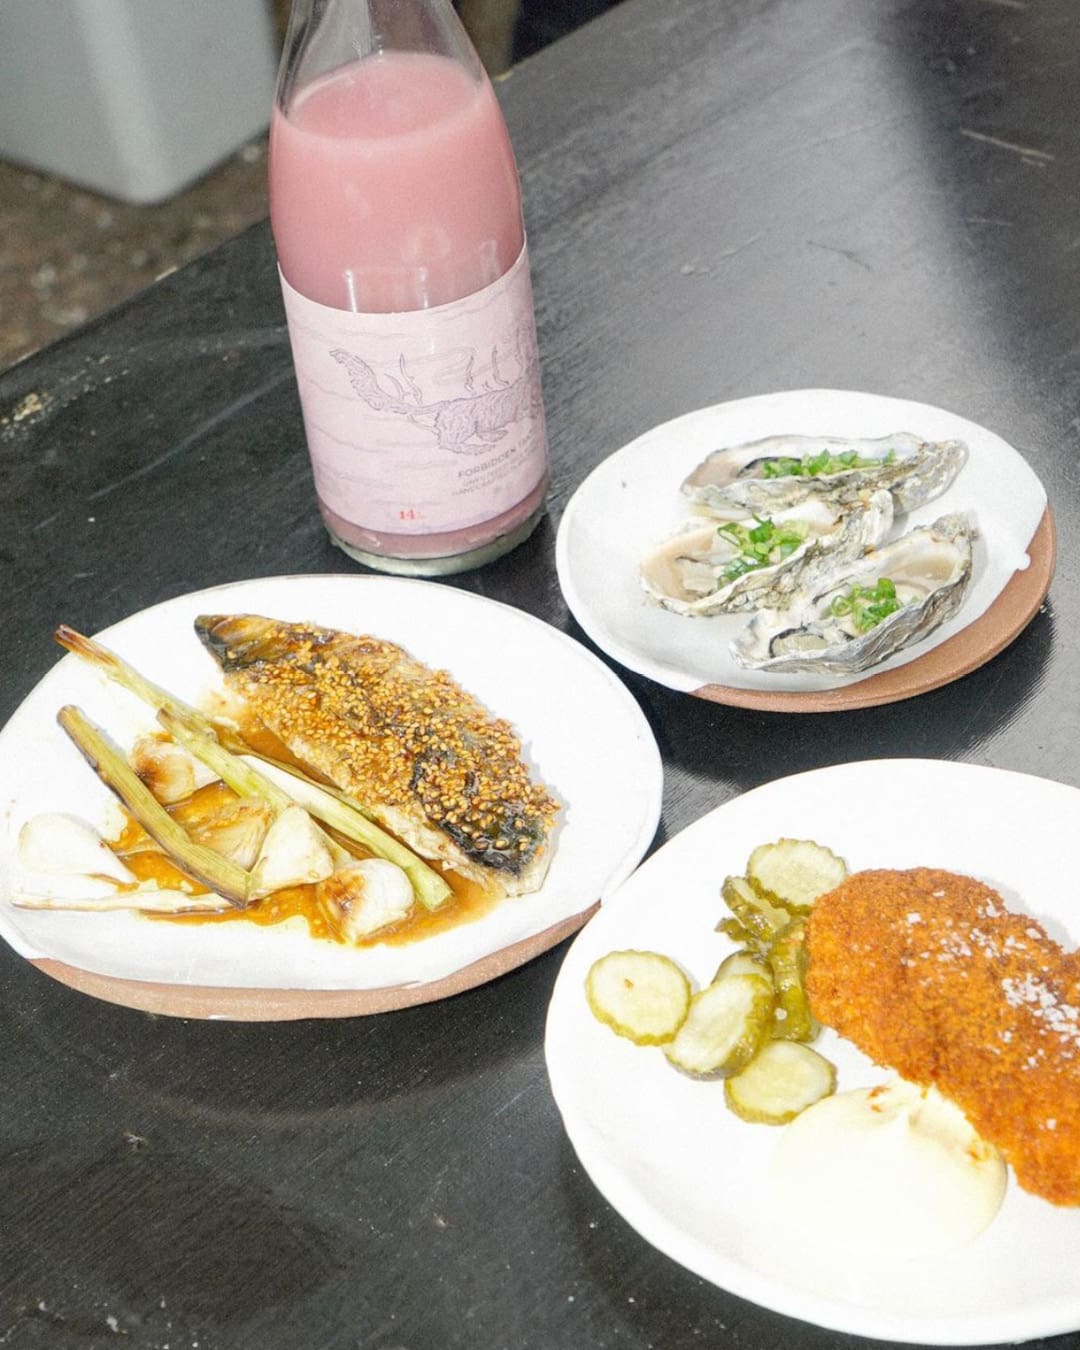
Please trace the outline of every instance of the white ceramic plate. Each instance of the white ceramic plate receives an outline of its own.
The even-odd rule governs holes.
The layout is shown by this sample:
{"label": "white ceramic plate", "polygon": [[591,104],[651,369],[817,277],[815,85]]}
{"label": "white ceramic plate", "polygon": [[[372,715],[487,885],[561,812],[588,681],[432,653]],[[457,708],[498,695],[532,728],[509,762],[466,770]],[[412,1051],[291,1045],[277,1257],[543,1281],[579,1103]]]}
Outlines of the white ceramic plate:
{"label": "white ceramic plate", "polygon": [[[797,703],[782,698],[853,686],[919,660],[986,614],[1017,572],[1029,567],[1028,550],[1046,508],[1045,490],[1022,456],[997,435],[959,416],[935,407],[863,393],[807,389],[748,398],[691,412],[648,431],[603,461],[576,490],[561,520],[555,556],[560,584],[572,613],[594,642],[622,664],[673,689],[761,707],[753,692],[781,696],[781,705],[796,711]],[[638,577],[641,557],[689,517],[687,500],[679,490],[684,477],[712,450],[782,433],[875,437],[907,430],[930,440],[960,438],[969,446],[969,459],[948,492],[895,523],[894,535],[954,511],[966,511],[978,528],[972,582],[959,612],[935,633],[863,674],[847,677],[745,670],[729,655],[729,642],[748,620],[744,615],[689,619],[660,608],[646,599]],[[989,641],[988,656],[1004,644]],[[860,706],[854,692],[849,706]]]}
{"label": "white ceramic plate", "polygon": [[448,669],[460,684],[515,727],[532,767],[565,805],[551,868],[540,892],[501,903],[482,918],[408,945],[354,949],[311,938],[300,919],[274,927],[169,924],[136,915],[35,912],[13,908],[5,898],[20,886],[41,890],[41,878],[27,878],[18,867],[15,844],[21,823],[40,811],[69,811],[107,828],[119,809],[54,721],[61,704],[75,703],[124,746],[154,724],[149,708],[73,656],[65,656],[36,687],[0,734],[0,933],[24,958],[53,960],[115,980],[251,990],[363,990],[438,988],[438,982],[479,964],[473,984],[507,966],[483,962],[580,916],[633,869],[650,843],[659,817],[662,771],[655,741],[635,701],[605,666],[568,637],[521,611],[451,588],[427,582],[356,576],[300,576],[246,581],[174,599],[132,616],[98,636],[151,679],[192,703],[220,686],[216,665],[191,630],[197,613],[252,612],[388,637],[431,666]]}
{"label": "white ceramic plate", "polygon": [[[1075,887],[1060,882],[1080,872],[1080,790],[1033,777],[952,762],[893,760],[842,765],[772,782],[712,811],[664,846],[609,898],[576,938],[556,980],[547,1026],[546,1056],[554,1094],[572,1144],[601,1193],[646,1240],[698,1275],[755,1303],[827,1328],[879,1338],[927,1344],[1001,1343],[1080,1328],[1080,1286],[1075,1267],[1080,1244],[1080,1210],[1056,1208],[1018,1189],[1011,1176],[1006,1199],[994,1223],[969,1248],[934,1259],[881,1263],[858,1254],[814,1249],[788,1233],[763,1184],[780,1130],[743,1123],[726,1109],[722,1084],[695,1082],[670,1069],[659,1049],[635,1047],[598,1022],[587,1008],[583,984],[591,962],[608,951],[627,948],[659,950],[677,959],[699,984],[707,983],[732,944],[713,927],[725,912],[718,894],[725,875],[743,873],[752,847],[783,836],[813,837],[845,856],[850,868],[932,866],[980,877],[1000,891],[1012,909],[1033,914],[1064,945],[1080,944],[1080,906]],[[888,1076],[827,1030],[817,1047],[837,1065],[841,1090],[870,1084]]]}

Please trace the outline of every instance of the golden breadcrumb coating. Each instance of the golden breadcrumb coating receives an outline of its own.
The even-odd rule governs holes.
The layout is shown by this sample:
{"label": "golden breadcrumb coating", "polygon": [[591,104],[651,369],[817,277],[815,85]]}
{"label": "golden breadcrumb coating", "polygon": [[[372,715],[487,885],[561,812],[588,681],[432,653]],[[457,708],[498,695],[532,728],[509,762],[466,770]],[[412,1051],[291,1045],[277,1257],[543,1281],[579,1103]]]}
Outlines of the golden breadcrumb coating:
{"label": "golden breadcrumb coating", "polygon": [[933,1084],[961,1108],[981,1136],[1001,1149],[1022,1187],[1059,1205],[1080,1205],[1080,955],[1064,952],[1035,920],[1008,911],[996,891],[968,877],[922,868],[909,871],[880,870],[857,873],[816,901],[806,927],[807,991],[814,1014],[876,1061],[919,1085]]}

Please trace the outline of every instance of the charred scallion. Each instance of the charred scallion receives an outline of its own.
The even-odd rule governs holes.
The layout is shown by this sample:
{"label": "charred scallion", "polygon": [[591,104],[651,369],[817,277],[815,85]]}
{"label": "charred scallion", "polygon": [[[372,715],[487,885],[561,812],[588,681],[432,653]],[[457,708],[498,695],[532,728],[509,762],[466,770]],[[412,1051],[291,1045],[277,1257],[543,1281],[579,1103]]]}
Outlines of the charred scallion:
{"label": "charred scallion", "polygon": [[213,723],[205,715],[147,679],[116,654],[96,641],[65,625],[61,625],[54,631],[54,639],[67,650],[80,657],[154,708],[165,711],[189,724],[197,726],[207,734],[213,734]]}
{"label": "charred scallion", "polygon": [[[240,742],[234,742],[239,754],[252,755],[268,767],[288,776],[301,789],[296,799],[328,828],[400,868],[410,880],[417,898],[426,910],[436,910],[454,893],[445,879],[422,859],[371,819],[363,807],[339,788],[316,782],[297,767],[251,751]],[[188,748],[197,753],[189,743]]]}
{"label": "charred scallion", "polygon": [[[299,803],[314,817],[343,837],[401,868],[409,878],[417,899],[426,909],[433,910],[445,902],[452,893],[445,879],[402,844],[384,831],[333,791],[322,787],[297,771],[289,768],[290,777],[304,786]],[[162,725],[195,756],[215,771],[228,786],[243,796],[260,796],[279,809],[298,800],[246,761],[186,719],[163,711],[158,714]],[[287,767],[261,757],[271,766],[283,769]]]}
{"label": "charred scallion", "polygon": [[103,782],[120,800],[131,815],[185,874],[238,908],[245,908],[251,900],[250,873],[212,850],[194,842],[138,777],[114,742],[75,706],[67,705],[58,712],[58,722]]}
{"label": "charred scallion", "polygon": [[[111,650],[64,624],[55,629],[55,640],[154,708],[171,734],[241,796],[257,796],[280,811],[297,800],[238,756],[249,752],[244,744],[195,708],[148,680]],[[290,773],[305,785],[301,805],[326,826],[375,855],[395,863],[406,872],[418,901],[429,910],[437,909],[453,894],[446,880],[417,855],[370,820],[360,805],[343,800],[341,795],[290,769]],[[269,760],[277,769],[289,768]],[[227,739],[230,749],[220,742]]]}

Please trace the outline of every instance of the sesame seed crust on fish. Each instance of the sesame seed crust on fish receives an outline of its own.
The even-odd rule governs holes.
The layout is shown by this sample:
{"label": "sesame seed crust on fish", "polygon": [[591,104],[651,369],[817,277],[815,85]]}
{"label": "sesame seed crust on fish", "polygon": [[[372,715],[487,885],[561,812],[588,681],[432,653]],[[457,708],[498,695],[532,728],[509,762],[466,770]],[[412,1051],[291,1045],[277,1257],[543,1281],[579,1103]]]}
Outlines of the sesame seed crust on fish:
{"label": "sesame seed crust on fish", "polygon": [[228,687],[243,698],[253,714],[297,756],[354,798],[380,822],[425,857],[435,857],[478,881],[495,878],[507,894],[536,890],[546,871],[558,805],[545,786],[534,781],[522,758],[520,742],[507,721],[495,717],[445,671],[430,669],[393,642],[305,624],[289,624],[255,615],[201,616],[194,623],[199,638],[219,663]]}
{"label": "sesame seed crust on fish", "polygon": [[980,1135],[1001,1150],[1023,1188],[1059,1205],[1080,1205],[1080,954],[1063,951],[1034,919],[1008,911],[1001,897],[990,886],[950,872],[924,869],[857,872],[816,901],[806,925],[807,991],[813,1013],[877,1062],[919,1085],[933,1084],[962,1110]]}

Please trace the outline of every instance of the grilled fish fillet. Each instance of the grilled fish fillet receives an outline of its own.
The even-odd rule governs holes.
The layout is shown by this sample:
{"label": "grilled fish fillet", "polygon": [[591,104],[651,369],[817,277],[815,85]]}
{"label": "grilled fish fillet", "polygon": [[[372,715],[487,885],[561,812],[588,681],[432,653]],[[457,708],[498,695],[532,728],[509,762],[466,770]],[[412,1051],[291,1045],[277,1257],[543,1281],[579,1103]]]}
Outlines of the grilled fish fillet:
{"label": "grilled fish fillet", "polygon": [[254,715],[296,755],[360,803],[380,823],[424,857],[439,859],[469,878],[496,883],[507,895],[537,890],[547,869],[557,804],[544,785],[534,782],[521,756],[521,745],[507,722],[495,718],[444,671],[431,670],[392,642],[309,625],[285,623],[254,615],[204,616],[195,620],[196,633],[221,666],[227,686],[244,699]]}
{"label": "grilled fish fillet", "polygon": [[814,1014],[874,1059],[920,1085],[933,1084],[962,1109],[979,1134],[1002,1150],[1022,1187],[1059,1205],[1080,1205],[1080,955],[1063,951],[1035,920],[1008,911],[997,892],[973,879],[933,869],[858,872],[815,902],[806,927],[807,991]]}

